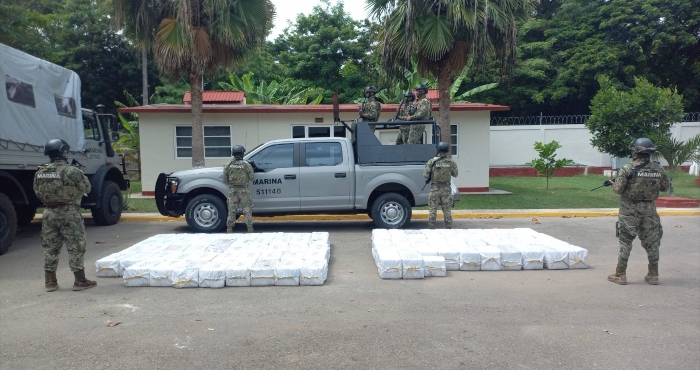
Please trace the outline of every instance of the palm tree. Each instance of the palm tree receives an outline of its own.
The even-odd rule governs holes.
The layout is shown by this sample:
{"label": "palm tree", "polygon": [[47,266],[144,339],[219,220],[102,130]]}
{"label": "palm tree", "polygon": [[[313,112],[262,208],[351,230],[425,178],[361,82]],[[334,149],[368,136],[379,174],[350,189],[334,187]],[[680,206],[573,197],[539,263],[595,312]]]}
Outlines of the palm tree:
{"label": "palm tree", "polygon": [[[271,0],[114,0],[115,14],[133,14],[127,17],[117,18],[132,22],[147,16],[134,16],[135,3],[139,3],[139,9],[152,11],[158,25],[156,34],[152,38],[154,60],[162,74],[173,79],[185,75],[189,81],[192,99],[191,104],[193,118],[192,133],[192,168],[200,168],[205,166],[202,119],[202,89],[204,73],[215,74],[225,67],[233,67],[263,43],[272,26],[272,21],[275,15],[274,7]],[[152,37],[144,31],[137,36],[139,39]]]}
{"label": "palm tree", "polygon": [[449,114],[451,78],[453,72],[462,70],[472,57],[477,64],[482,65],[492,58],[499,59],[504,74],[511,74],[514,63],[516,42],[516,22],[526,17],[534,8],[535,0],[366,0],[366,7],[370,15],[381,22],[379,37],[379,49],[382,55],[382,63],[385,69],[397,70],[399,66],[409,67],[411,58],[416,57],[420,71],[432,73],[438,77],[439,95],[439,121],[442,132],[450,132],[450,118]]}
{"label": "palm tree", "polygon": [[141,52],[142,78],[142,105],[148,105],[149,94],[148,87],[148,53],[152,46],[156,34],[159,15],[153,1],[147,1],[112,0],[115,13],[115,21],[119,27],[123,25],[126,36],[136,41]]}

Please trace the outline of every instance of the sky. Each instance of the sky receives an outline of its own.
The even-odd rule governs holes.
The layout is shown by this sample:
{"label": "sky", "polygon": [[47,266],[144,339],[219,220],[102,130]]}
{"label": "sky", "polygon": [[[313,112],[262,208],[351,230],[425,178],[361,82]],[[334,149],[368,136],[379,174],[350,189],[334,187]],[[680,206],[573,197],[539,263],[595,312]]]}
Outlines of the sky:
{"label": "sky", "polygon": [[[276,9],[277,14],[274,27],[267,40],[272,41],[287,27],[287,20],[295,22],[298,14],[307,14],[311,13],[314,6],[321,5],[321,0],[271,0]],[[365,4],[365,0],[330,0],[331,7],[339,2],[343,2],[345,11],[354,19],[358,20],[366,18],[366,13],[364,9]]]}

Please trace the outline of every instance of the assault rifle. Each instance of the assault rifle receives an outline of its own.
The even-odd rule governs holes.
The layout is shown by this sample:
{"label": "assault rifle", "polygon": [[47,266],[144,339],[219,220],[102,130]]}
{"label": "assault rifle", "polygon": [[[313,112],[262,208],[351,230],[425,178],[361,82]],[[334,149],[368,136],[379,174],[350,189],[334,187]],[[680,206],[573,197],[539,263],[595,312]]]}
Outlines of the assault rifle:
{"label": "assault rifle", "polygon": [[362,99],[361,107],[360,105],[358,112],[360,116],[360,118],[364,118],[362,117],[362,113],[363,111],[365,106],[368,99],[366,96]]}
{"label": "assault rifle", "polygon": [[400,103],[397,109],[396,114],[394,118],[394,120],[398,120],[401,109],[402,108],[404,104],[406,99],[404,98],[403,98]]}
{"label": "assault rifle", "polygon": [[[649,160],[646,160],[646,161],[635,167],[633,169],[627,176],[628,180],[629,179],[633,176],[642,168],[649,164]],[[590,190],[591,191],[593,191],[605,186],[610,186],[615,182],[616,178],[615,179],[605,180],[602,185],[599,186]]]}
{"label": "assault rifle", "polygon": [[446,156],[444,157],[440,157],[439,159],[435,160],[431,166],[428,178],[426,179],[425,184],[421,190],[422,191],[432,180],[432,176],[433,170],[437,162],[438,162],[448,157]]}

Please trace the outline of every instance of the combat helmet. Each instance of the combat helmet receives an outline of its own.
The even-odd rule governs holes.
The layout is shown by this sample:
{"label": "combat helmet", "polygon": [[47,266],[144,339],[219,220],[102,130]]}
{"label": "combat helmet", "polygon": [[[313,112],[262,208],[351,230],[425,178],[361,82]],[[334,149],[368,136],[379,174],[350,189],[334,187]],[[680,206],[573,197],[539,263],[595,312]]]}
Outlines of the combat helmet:
{"label": "combat helmet", "polygon": [[415,100],[415,94],[411,91],[408,92],[404,94],[404,98],[406,98],[406,100],[411,101]]}
{"label": "combat helmet", "polygon": [[369,95],[367,94],[372,93],[376,94],[378,90],[377,91],[377,87],[370,85],[371,86],[367,86],[364,90],[365,95]]}
{"label": "combat helmet", "polygon": [[61,139],[51,139],[45,144],[44,155],[50,157],[50,158],[65,157],[65,154],[70,148],[69,144],[65,140]]}
{"label": "combat helmet", "polygon": [[243,157],[245,153],[245,149],[243,146],[239,145],[235,145],[232,149],[232,156],[235,157]]}
{"label": "combat helmet", "polygon": [[428,88],[427,86],[423,84],[420,84],[415,87],[416,92],[420,95],[422,90],[422,94],[427,94],[428,90]]}
{"label": "combat helmet", "polygon": [[437,151],[440,152],[446,153],[449,152],[450,147],[449,144],[443,141],[442,141],[438,143],[437,147]]}
{"label": "combat helmet", "polygon": [[633,155],[636,154],[650,154],[655,153],[656,149],[653,141],[648,138],[638,138],[630,144],[630,149]]}

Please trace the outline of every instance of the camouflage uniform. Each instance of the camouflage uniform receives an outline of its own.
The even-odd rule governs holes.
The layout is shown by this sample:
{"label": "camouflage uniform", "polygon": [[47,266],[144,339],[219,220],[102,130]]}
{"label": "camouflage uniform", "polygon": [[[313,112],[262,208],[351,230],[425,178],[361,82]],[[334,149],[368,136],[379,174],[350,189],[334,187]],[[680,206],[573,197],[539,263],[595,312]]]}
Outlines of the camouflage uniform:
{"label": "camouflage uniform", "polygon": [[48,164],[40,166],[34,178],[33,189],[46,208],[43,214],[42,222],[41,243],[44,249],[45,261],[45,272],[56,272],[59,260],[59,255],[64,242],[69,254],[69,267],[73,273],[84,270],[84,257],[86,245],[84,222],[80,212],[80,204],[84,193],[89,193],[91,189],[91,184],[81,170],[68,164],[65,158],[58,158]]}
{"label": "camouflage uniform", "polygon": [[458,177],[458,168],[455,162],[444,153],[439,152],[437,157],[430,159],[426,164],[424,171],[424,176],[426,179],[432,175],[432,183],[429,198],[429,211],[428,228],[433,229],[435,224],[437,213],[437,207],[441,203],[445,223],[447,229],[451,229],[452,221],[452,217],[451,212],[452,208],[451,177]]}
{"label": "camouflage uniform", "polygon": [[[409,139],[409,134],[411,126],[409,125],[399,125],[399,132],[395,143],[398,145],[407,144]],[[410,102],[400,109],[398,115],[398,120],[406,120],[407,115],[411,115],[415,113],[416,109],[415,105],[411,102]]]}
{"label": "camouflage uniform", "polygon": [[224,167],[224,171],[223,182],[229,187],[228,206],[227,228],[232,228],[236,220],[236,215],[239,205],[241,206],[248,232],[253,232],[252,217],[252,210],[253,204],[249,188],[249,184],[255,177],[252,166],[247,162],[241,158],[235,157],[231,162]]}
{"label": "camouflage uniform", "polygon": [[[381,111],[381,104],[376,100],[374,95],[370,95],[367,100],[362,106],[360,112],[360,116],[363,122],[377,122]],[[375,126],[369,126],[374,133],[375,129]]]}
{"label": "camouflage uniform", "polygon": [[[420,94],[419,99],[416,104],[415,110],[413,114],[409,114],[408,121],[419,121],[428,120],[431,118],[432,108],[432,104],[429,99],[425,98],[425,94]],[[421,144],[421,140],[424,130],[425,125],[421,124],[417,125],[411,125],[407,144]]]}
{"label": "camouflage uniform", "polygon": [[[655,202],[660,192],[668,191],[669,181],[663,167],[656,162],[651,162],[648,157],[641,157],[635,154],[631,163],[627,164],[620,169],[617,177],[611,186],[615,193],[620,194],[620,204],[617,228],[617,234],[619,241],[619,250],[617,274],[612,276],[625,276],[628,260],[635,237],[639,236],[642,246],[647,251],[650,273],[658,275],[659,247],[663,232],[659,217],[656,209]],[[640,168],[635,174],[630,176],[634,168],[648,161],[646,165]]]}

